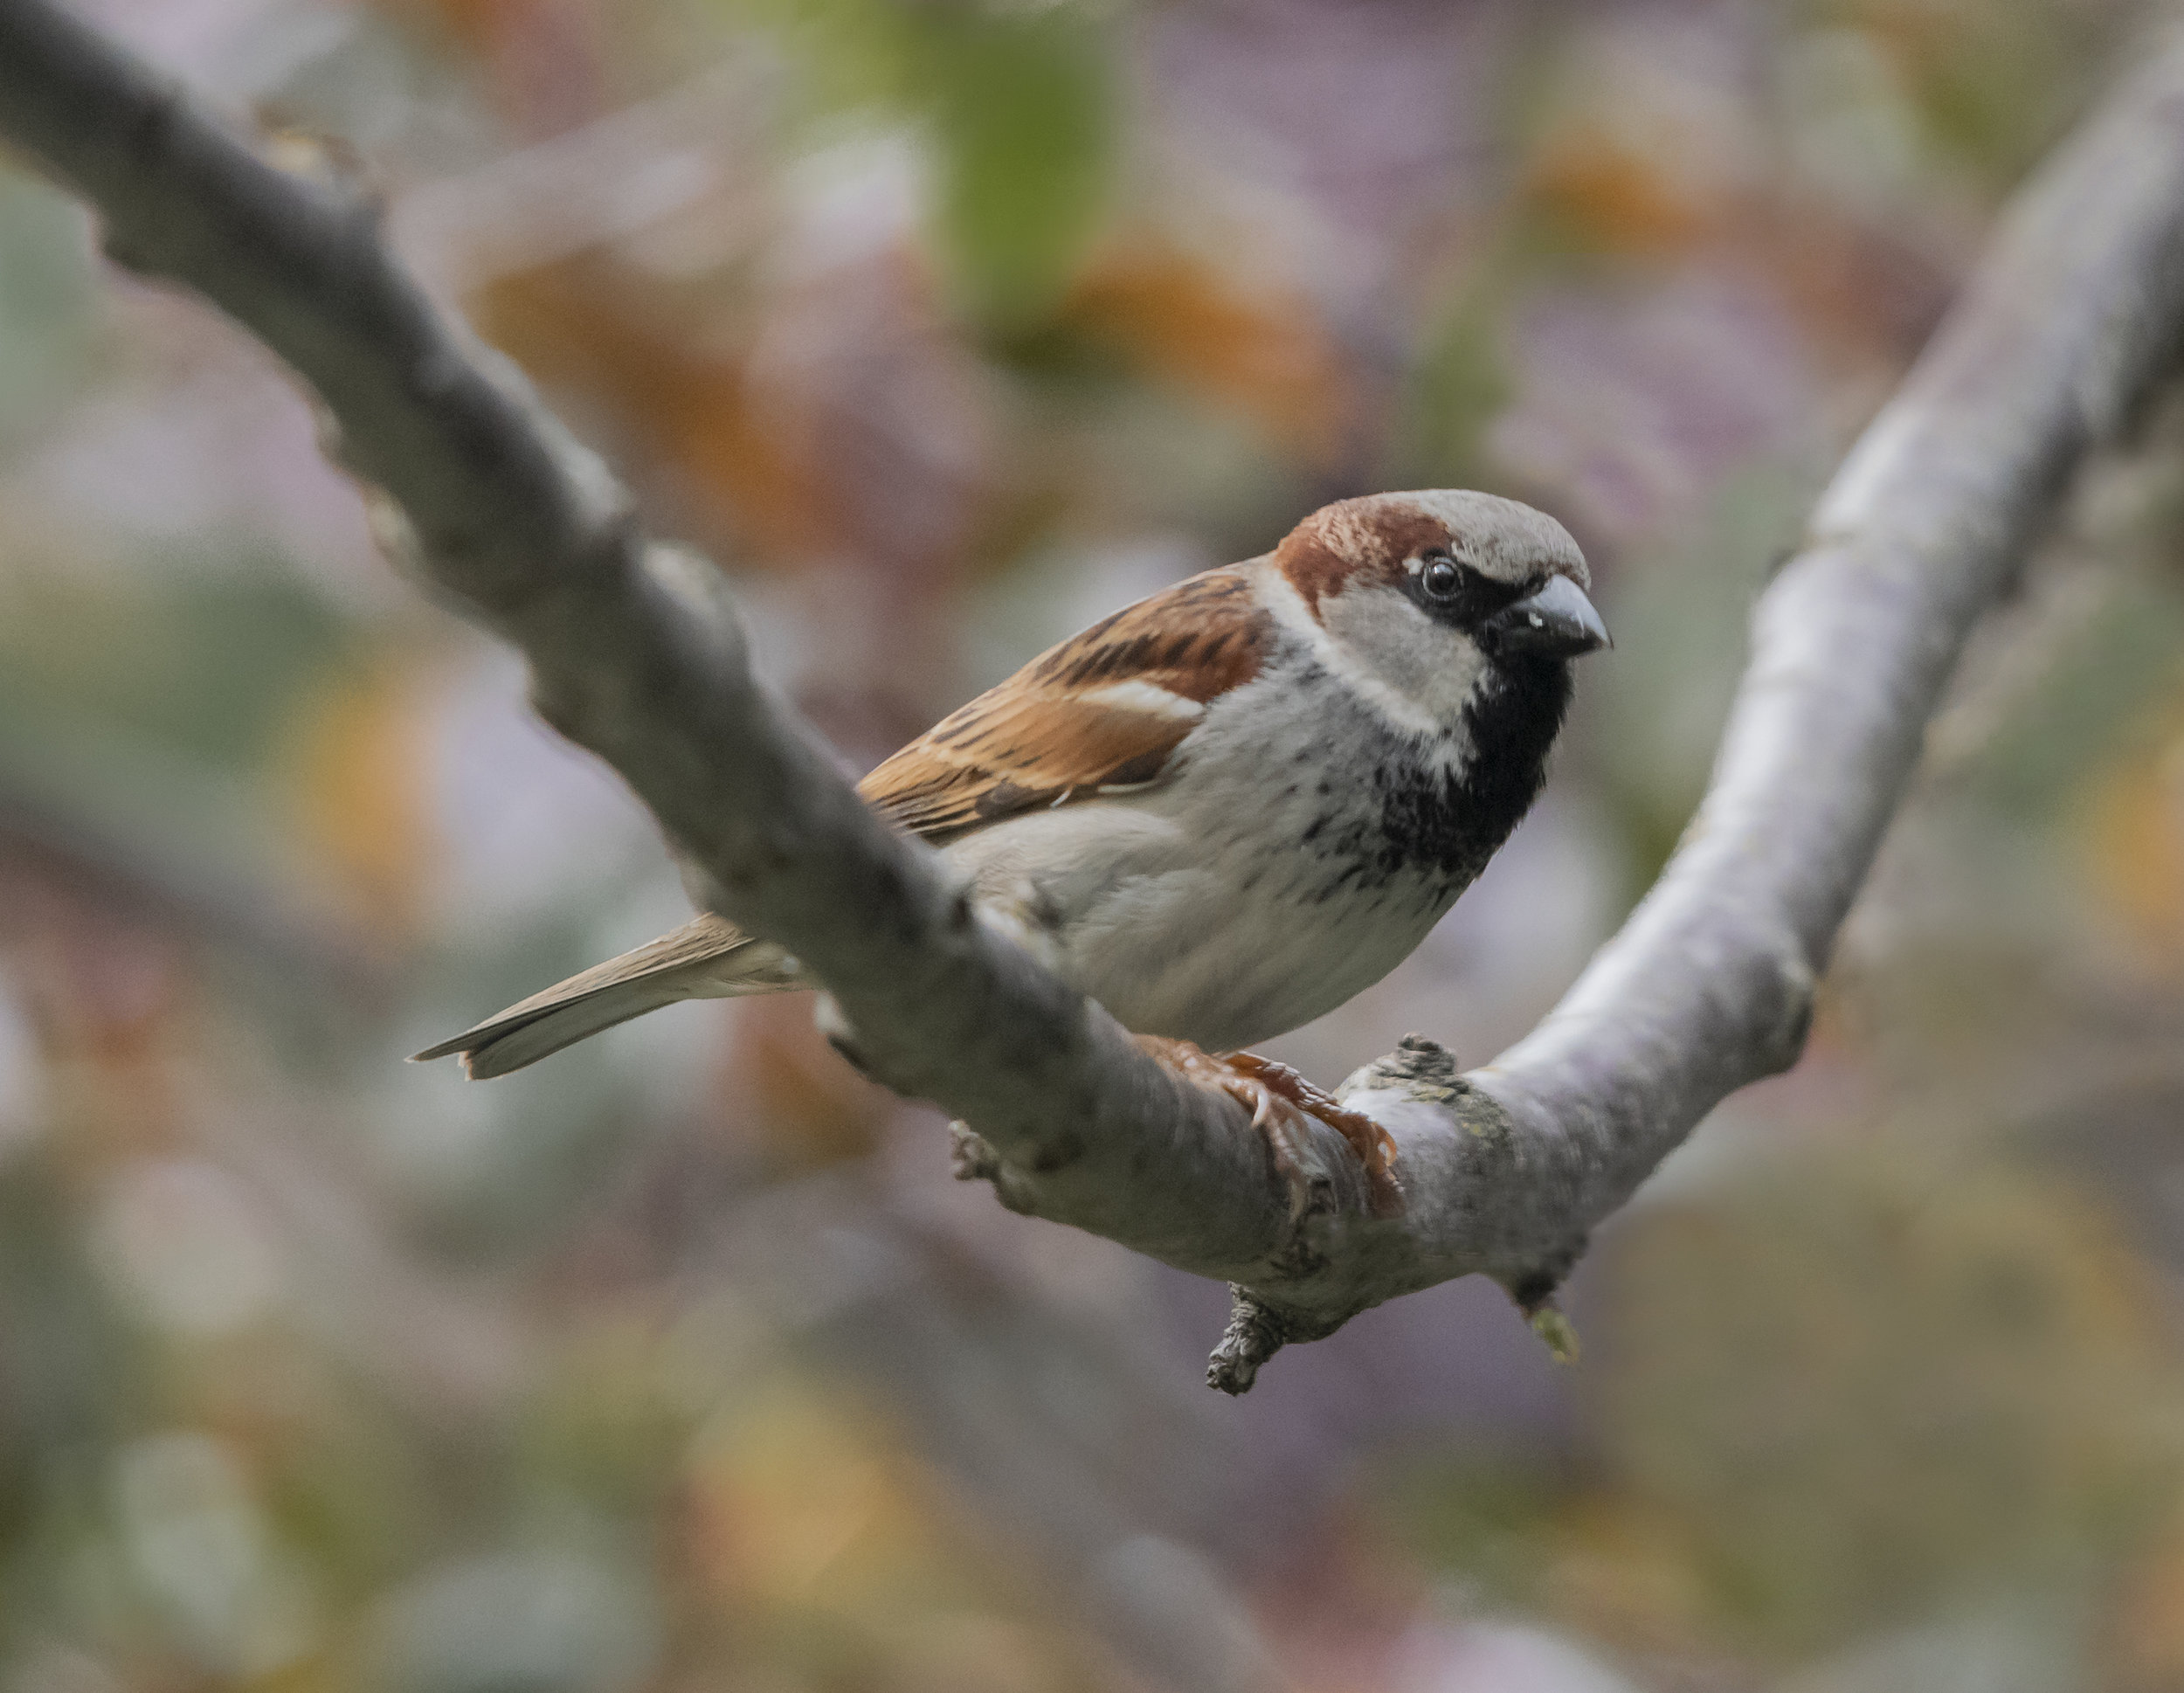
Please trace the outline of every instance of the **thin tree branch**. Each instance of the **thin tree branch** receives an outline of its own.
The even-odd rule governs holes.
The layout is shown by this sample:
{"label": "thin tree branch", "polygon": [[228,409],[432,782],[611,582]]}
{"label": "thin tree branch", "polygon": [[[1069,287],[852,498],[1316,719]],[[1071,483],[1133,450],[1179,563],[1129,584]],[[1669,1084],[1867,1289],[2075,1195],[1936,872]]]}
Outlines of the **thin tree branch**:
{"label": "thin tree branch", "polygon": [[426,579],[527,653],[542,715],[617,768],[703,872],[722,914],[793,949],[831,986],[844,1040],[876,1076],[976,1124],[957,1156],[1013,1207],[1090,1230],[1244,1290],[1212,1377],[1237,1392],[1282,1343],[1321,1336],[1385,1299],[1472,1271],[1495,1275],[1554,1333],[1547,1300],[1595,1225],[1730,1091],[1795,1061],[1829,947],[1904,790],[1933,708],[1971,624],[2004,587],[2074,467],[2169,362],[2184,314],[2184,47],[2173,38],[2037,176],[1926,355],[1855,450],[1815,514],[1811,541],[1761,599],[1748,668],[1705,805],[1657,887],[1543,1026],[1490,1068],[1465,1077],[1434,1043],[1415,1038],[1345,1084],[1344,1103],[1382,1120],[1398,1142],[1407,1201],[1400,1217],[1377,1219],[1348,1143],[1312,1118],[1286,1137],[1303,1179],[1286,1183],[1239,1106],[1152,1061],[1109,1019],[985,928],[925,850],[893,834],[863,807],[809,731],[749,676],[739,626],[697,563],[639,534],[625,494],[505,363],[434,308],[386,252],[370,205],[343,183],[276,169],[169,84],[43,0],[0,0],[0,129],[98,206],[120,262],[204,293],[291,363],[338,419],[343,461],[399,504]]}

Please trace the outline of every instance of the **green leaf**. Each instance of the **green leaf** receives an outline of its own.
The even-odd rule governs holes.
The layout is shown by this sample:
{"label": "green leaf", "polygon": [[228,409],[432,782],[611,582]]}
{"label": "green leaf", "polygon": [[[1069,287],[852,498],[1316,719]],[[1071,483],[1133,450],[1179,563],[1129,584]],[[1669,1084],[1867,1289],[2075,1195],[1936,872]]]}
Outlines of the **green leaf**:
{"label": "green leaf", "polygon": [[90,244],[83,238],[81,212],[49,186],[0,168],[0,439],[16,437],[49,418],[64,400],[92,349],[98,292],[94,287]]}
{"label": "green leaf", "polygon": [[1005,327],[1021,326],[1051,309],[1095,233],[1111,188],[1112,97],[1102,42],[1078,12],[1059,8],[1028,16],[950,18],[933,31],[930,117],[938,180],[937,231],[970,308]]}
{"label": "green leaf", "polygon": [[916,125],[928,147],[934,192],[929,217],[935,248],[964,308],[998,331],[1017,334],[1033,327],[1054,307],[1095,237],[1111,196],[1116,136],[1113,79],[1107,36],[1090,8],[1070,1],[1040,6],[934,0],[727,0],[733,12],[772,32],[798,64],[808,102],[830,116],[856,111]]}

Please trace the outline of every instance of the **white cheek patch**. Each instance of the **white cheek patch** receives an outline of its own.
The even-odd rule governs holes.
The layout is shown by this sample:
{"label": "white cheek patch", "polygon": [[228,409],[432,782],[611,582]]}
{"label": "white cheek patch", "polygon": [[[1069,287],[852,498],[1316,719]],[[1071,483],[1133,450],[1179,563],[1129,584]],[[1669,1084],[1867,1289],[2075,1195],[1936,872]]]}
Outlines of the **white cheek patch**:
{"label": "white cheek patch", "polygon": [[1488,673],[1488,657],[1471,637],[1434,621],[1405,598],[1381,588],[1356,588],[1319,601],[1319,613],[1326,623],[1329,654],[1321,659],[1390,720],[1407,729],[1442,736],[1463,724],[1463,712]]}
{"label": "white cheek patch", "polygon": [[1271,574],[1261,580],[1261,597],[1281,625],[1301,638],[1319,666],[1347,684],[1351,691],[1395,727],[1420,735],[1440,734],[1441,726],[1359,662],[1351,642],[1333,633],[1334,609],[1344,596],[1323,597],[1317,617],[1298,591],[1284,579]]}

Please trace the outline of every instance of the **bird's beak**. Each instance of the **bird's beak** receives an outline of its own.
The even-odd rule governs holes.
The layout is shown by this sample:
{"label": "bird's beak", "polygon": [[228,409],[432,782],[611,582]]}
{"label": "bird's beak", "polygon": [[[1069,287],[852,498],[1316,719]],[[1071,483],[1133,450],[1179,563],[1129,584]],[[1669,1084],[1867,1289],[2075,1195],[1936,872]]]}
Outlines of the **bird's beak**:
{"label": "bird's beak", "polygon": [[1567,577],[1556,575],[1535,593],[1510,605],[1486,620],[1483,627],[1502,651],[1536,653],[1557,658],[1572,658],[1613,645],[1608,631],[1588,597]]}

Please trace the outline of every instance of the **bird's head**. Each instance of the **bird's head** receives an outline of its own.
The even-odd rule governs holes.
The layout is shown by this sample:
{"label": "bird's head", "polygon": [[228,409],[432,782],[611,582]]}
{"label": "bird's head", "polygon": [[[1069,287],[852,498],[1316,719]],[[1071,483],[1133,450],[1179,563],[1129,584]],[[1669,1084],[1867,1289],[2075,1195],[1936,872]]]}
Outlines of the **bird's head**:
{"label": "bird's head", "polygon": [[1588,596],[1587,568],[1575,541],[1556,520],[1517,501],[1470,490],[1432,490],[1376,494],[1333,503],[1308,516],[1280,543],[1273,563],[1359,676],[1389,691],[1401,704],[1441,723],[1454,723],[1485,684],[1561,671],[1567,660],[1609,644],[1609,634]]}

